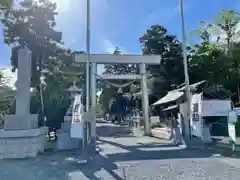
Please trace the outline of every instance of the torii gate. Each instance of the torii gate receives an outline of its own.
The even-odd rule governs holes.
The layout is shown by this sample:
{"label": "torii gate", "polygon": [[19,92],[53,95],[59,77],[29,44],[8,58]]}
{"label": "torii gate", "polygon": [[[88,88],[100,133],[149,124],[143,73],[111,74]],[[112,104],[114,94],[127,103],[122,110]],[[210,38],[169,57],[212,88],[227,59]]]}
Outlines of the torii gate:
{"label": "torii gate", "polygon": [[[101,75],[102,80],[103,79],[111,79],[128,80],[141,79],[142,99],[144,123],[144,130],[146,135],[150,135],[149,116],[149,101],[147,83],[146,69],[146,65],[160,65],[161,61],[161,56],[159,55],[127,55],[123,54],[119,55],[105,54],[91,54],[90,56],[91,70],[90,78],[91,104],[91,109],[93,112],[95,120],[96,118],[96,82],[97,76],[96,78],[97,70],[97,64],[139,64],[140,66],[140,73],[142,74],[135,75],[137,74],[115,75]],[[75,52],[75,62],[78,63],[86,63],[88,58],[87,54],[79,53]]]}

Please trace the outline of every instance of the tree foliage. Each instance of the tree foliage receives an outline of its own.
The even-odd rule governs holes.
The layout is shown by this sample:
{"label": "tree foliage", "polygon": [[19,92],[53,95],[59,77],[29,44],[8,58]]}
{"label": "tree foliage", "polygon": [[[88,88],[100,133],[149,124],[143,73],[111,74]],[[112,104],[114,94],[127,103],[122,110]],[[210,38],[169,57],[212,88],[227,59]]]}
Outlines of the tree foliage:
{"label": "tree foliage", "polygon": [[4,9],[12,7],[13,4],[13,0],[1,0],[0,3],[0,9]]}
{"label": "tree foliage", "polygon": [[[238,83],[240,79],[239,78],[239,42],[237,42],[237,37],[238,33],[237,30],[237,26],[240,22],[240,18],[239,13],[233,10],[221,10],[220,14],[212,24],[207,24],[203,22],[200,23],[200,27],[196,30],[193,31],[199,36],[201,40],[201,44],[196,44],[193,48],[191,59],[189,63],[190,77],[192,81],[207,80],[210,84],[209,88],[213,91],[222,95],[226,97],[232,97],[232,99],[235,103],[238,101],[239,87]],[[217,28],[221,30],[223,36],[219,36],[215,42],[211,41],[211,37],[215,35],[216,31],[213,30]],[[220,41],[223,37],[225,41]],[[227,46],[223,45],[227,44]]]}
{"label": "tree foliage", "polygon": [[152,93],[159,97],[165,94],[169,90],[175,86],[183,83],[184,79],[182,53],[181,48],[181,44],[175,35],[168,35],[167,29],[160,25],[152,25],[140,39],[140,42],[142,49],[143,54],[157,54],[161,55],[161,62],[160,66],[149,66],[149,72],[152,77],[149,81],[150,81],[149,87],[152,91]]}
{"label": "tree foliage", "polygon": [[46,62],[51,58],[55,57],[58,52],[61,51],[59,44],[62,43],[61,38],[61,33],[53,29],[56,26],[55,17],[57,15],[56,8],[56,4],[51,2],[50,0],[32,1],[34,0],[25,0],[20,3],[20,8],[17,8],[6,10],[5,15],[6,18],[3,20],[4,30],[4,42],[12,47],[12,51],[11,62],[14,71],[17,67],[17,52],[20,48],[25,47],[29,48],[32,53],[32,85],[36,87],[39,83],[41,70],[46,66]]}
{"label": "tree foliage", "polygon": [[[72,85],[73,81],[76,81],[78,85],[83,84],[84,79],[83,78],[84,69],[81,67],[76,67],[73,62],[73,53],[69,50],[64,49],[62,45],[63,44],[62,39],[61,32],[59,32],[54,29],[56,25],[55,18],[57,14],[56,9],[57,8],[56,4],[49,0],[41,0],[37,1],[29,0],[23,0],[20,4],[20,8],[6,10],[5,15],[6,18],[3,20],[4,30],[4,39],[5,43],[12,47],[11,63],[14,71],[18,66],[21,61],[18,62],[17,53],[20,48],[27,47],[32,53],[32,87],[36,87],[37,91],[37,95],[31,99],[31,112],[46,116],[48,121],[48,125],[52,127],[60,127],[60,123],[63,119],[65,113],[69,105],[68,95],[66,90]],[[41,110],[42,103],[40,93],[42,92],[43,96],[43,101],[44,111]],[[44,82],[40,82],[42,78]]]}
{"label": "tree foliage", "polygon": [[220,31],[224,33],[225,38],[227,46],[227,52],[229,56],[231,51],[231,47],[235,37],[236,39],[238,35],[239,37],[239,32],[237,28],[237,26],[240,20],[240,15],[237,11],[231,10],[226,10],[222,9],[221,11],[220,9],[220,14],[217,18],[214,23],[220,30]]}

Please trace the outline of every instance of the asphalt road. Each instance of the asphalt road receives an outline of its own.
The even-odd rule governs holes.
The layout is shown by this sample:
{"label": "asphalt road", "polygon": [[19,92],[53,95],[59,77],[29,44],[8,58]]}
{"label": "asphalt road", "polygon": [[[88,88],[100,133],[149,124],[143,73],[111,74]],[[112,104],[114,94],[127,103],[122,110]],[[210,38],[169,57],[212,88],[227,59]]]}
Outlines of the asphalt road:
{"label": "asphalt road", "polygon": [[116,137],[100,136],[98,143],[100,153],[90,156],[87,165],[82,165],[78,163],[79,155],[73,152],[50,153],[46,153],[33,159],[19,160],[8,160],[0,161],[0,180],[85,180],[124,180],[124,178],[127,180],[209,180],[235,180],[240,179],[240,163],[239,159],[220,156],[209,151],[186,150],[172,145],[171,142],[147,137]]}

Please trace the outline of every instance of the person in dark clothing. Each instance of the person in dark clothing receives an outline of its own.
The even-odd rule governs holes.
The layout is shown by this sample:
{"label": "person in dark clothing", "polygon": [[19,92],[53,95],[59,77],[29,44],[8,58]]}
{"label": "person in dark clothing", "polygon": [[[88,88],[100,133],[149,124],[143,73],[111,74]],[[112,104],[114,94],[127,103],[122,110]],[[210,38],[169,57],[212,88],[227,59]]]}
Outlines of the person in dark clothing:
{"label": "person in dark clothing", "polygon": [[111,121],[113,124],[116,120],[117,109],[117,105],[116,98],[114,97],[112,97],[111,101],[110,99],[109,108],[109,113],[111,120]]}
{"label": "person in dark clothing", "polygon": [[124,116],[126,112],[127,103],[126,99],[123,95],[123,93],[119,93],[116,95],[117,111],[117,115],[118,123],[121,124],[121,120],[122,122]]}

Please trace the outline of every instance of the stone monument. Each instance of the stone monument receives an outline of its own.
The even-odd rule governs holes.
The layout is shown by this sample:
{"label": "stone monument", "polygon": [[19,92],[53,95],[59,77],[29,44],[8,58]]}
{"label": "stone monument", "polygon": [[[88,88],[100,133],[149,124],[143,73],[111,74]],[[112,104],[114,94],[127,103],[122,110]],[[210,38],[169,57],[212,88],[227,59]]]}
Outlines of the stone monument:
{"label": "stone monument", "polygon": [[17,89],[16,94],[16,114],[14,115],[7,115],[5,118],[4,130],[11,130],[30,129],[37,128],[38,126],[38,115],[36,114],[29,114],[30,112],[30,100],[31,70],[31,52],[27,49],[20,49],[18,53],[18,58],[19,56],[18,63],[17,80],[16,85]]}
{"label": "stone monument", "polygon": [[18,55],[18,64],[17,81],[16,85],[17,89],[16,94],[16,111],[14,115],[5,115],[4,129],[0,131],[0,159],[9,158],[18,158],[35,157],[39,152],[43,152],[46,141],[46,134],[49,128],[45,127],[38,127],[38,114],[30,114],[30,101],[31,93],[30,95],[31,77],[31,52],[26,48],[19,50]]}

